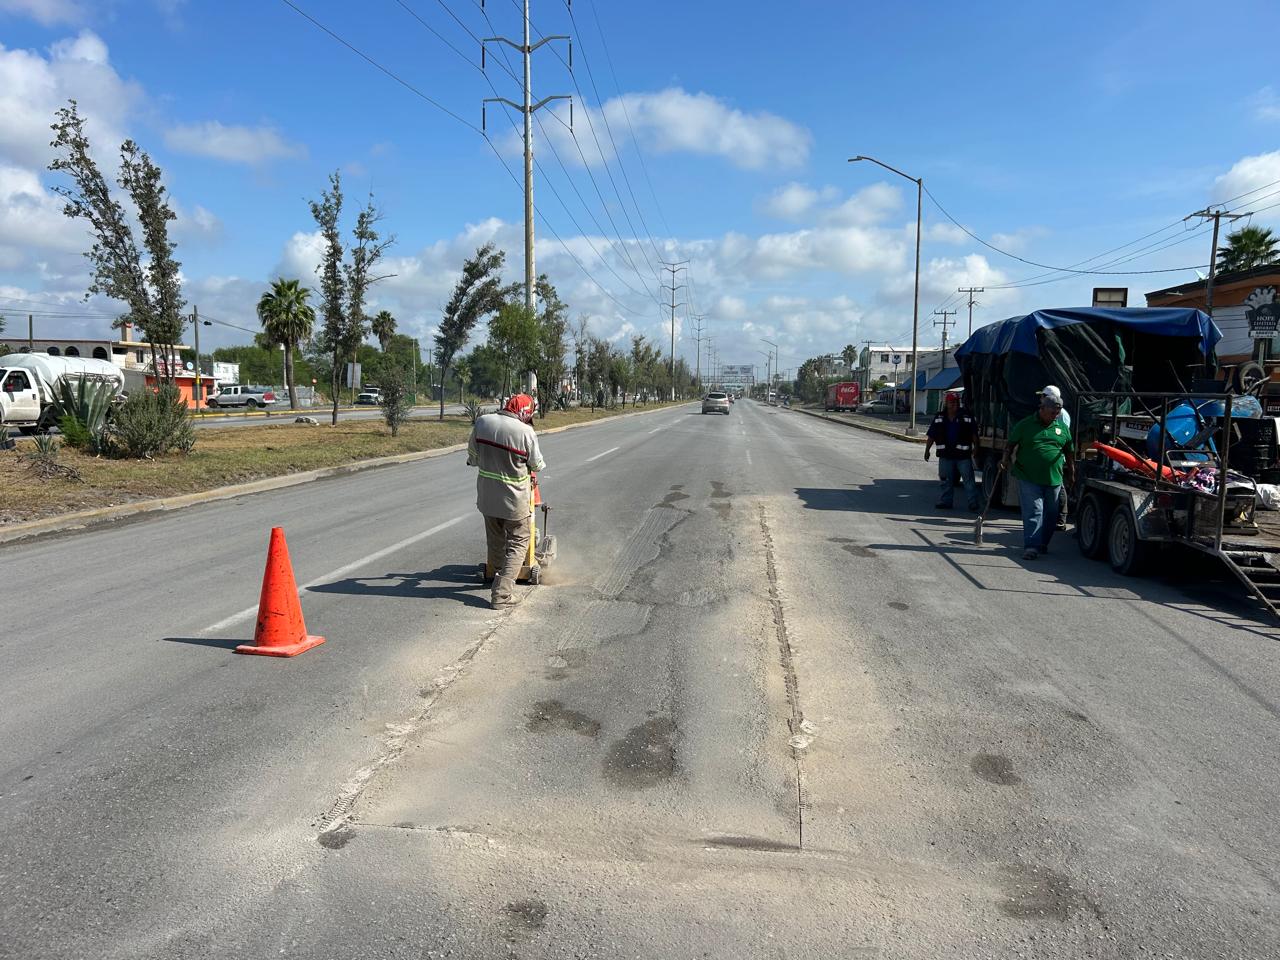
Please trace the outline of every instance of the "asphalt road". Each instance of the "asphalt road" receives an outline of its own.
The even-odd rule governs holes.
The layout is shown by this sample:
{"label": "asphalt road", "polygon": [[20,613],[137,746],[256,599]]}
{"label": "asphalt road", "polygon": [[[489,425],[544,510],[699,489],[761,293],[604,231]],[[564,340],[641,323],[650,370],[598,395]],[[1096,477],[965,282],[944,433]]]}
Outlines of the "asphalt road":
{"label": "asphalt road", "polygon": [[[1219,578],[1176,559],[1163,580],[1125,581],[1060,539],[1047,559],[1021,562],[1012,517],[988,523],[984,547],[971,544],[971,515],[934,512],[931,472],[918,447],[757,404],[738,403],[728,418],[678,408],[545,437],[545,489],[562,555],[519,607],[495,615],[471,575],[482,549],[471,474],[458,455],[388,468],[68,536],[2,547],[7,622],[0,636],[0,958],[839,957],[1268,957],[1280,953],[1280,753],[1280,634]],[[269,526],[286,528],[310,631],[329,640],[295,660],[231,656],[228,645],[248,639]]]}

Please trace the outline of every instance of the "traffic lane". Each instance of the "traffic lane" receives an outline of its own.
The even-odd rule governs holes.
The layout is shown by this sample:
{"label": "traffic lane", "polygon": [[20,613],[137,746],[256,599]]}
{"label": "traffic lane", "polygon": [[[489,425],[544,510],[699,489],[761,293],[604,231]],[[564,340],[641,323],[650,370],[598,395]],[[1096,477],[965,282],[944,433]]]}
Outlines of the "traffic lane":
{"label": "traffic lane", "polygon": [[[0,655],[9,658],[14,668],[0,679],[0,695],[10,707],[5,717],[25,734],[0,743],[0,769],[20,761],[27,749],[47,749],[70,730],[99,723],[124,703],[144,703],[201,663],[171,645],[154,646],[157,637],[250,639],[270,527],[284,526],[298,584],[324,580],[375,555],[387,570],[400,557],[458,557],[463,541],[472,544],[466,556],[478,558],[473,473],[459,453],[415,463],[388,467],[53,538],[5,545],[7,588],[30,601],[12,611],[11,628],[0,637]],[[549,463],[569,467],[618,442],[657,435],[644,421],[672,416],[663,412],[551,435],[542,441]],[[341,598],[307,592],[305,609],[314,630],[323,634],[328,608]],[[456,563],[419,563],[415,572],[457,577]],[[450,520],[458,523],[420,540],[414,539]],[[105,699],[97,694],[103,685],[123,693]],[[121,557],[129,557],[126,576],[120,576]],[[404,543],[400,550],[384,556],[389,547]]]}
{"label": "traffic lane", "polygon": [[[23,785],[4,813],[4,834],[14,840],[0,859],[0,873],[24,890],[3,925],[32,933],[23,916],[67,917],[64,956],[79,953],[95,925],[119,931],[111,921],[123,914],[139,917],[129,937],[114,937],[124,955],[138,956],[150,938],[185,910],[183,896],[214,897],[229,884],[276,884],[292,867],[276,855],[283,837],[299,839],[350,774],[375,758],[387,728],[420,708],[421,698],[448,670],[494,615],[483,605],[484,588],[445,583],[446,595],[435,594],[416,569],[406,578],[399,563],[321,585],[305,597],[311,629],[328,634],[331,642],[286,665],[268,658],[230,658],[225,647],[182,644],[155,647],[163,653],[128,657],[136,673],[108,689],[81,690],[84,699],[113,699],[113,708],[5,777]],[[454,567],[470,571],[483,548],[478,520],[473,531],[456,524],[440,547]],[[141,876],[153,879],[114,894],[113,906],[84,908],[86,876]],[[169,686],[127,704],[126,682],[137,682],[141,672],[169,676]],[[593,440],[569,436],[546,438],[558,456],[590,458]],[[174,873],[199,848],[217,865],[193,882]],[[165,672],[164,650],[203,666]],[[41,938],[24,941],[34,956],[47,946]],[[14,740],[30,743],[31,730],[10,729]],[[259,811],[255,825],[242,823],[244,809]],[[619,437],[636,432],[630,423],[617,422]],[[101,823],[103,809],[114,811],[109,825]],[[470,472],[464,496],[473,500]]]}
{"label": "traffic lane", "polygon": [[[556,493],[562,549],[547,588],[534,591],[417,729],[397,764],[384,768],[354,811],[355,822],[327,837],[297,881],[310,895],[285,913],[264,902],[255,919],[218,945],[218,956],[233,956],[255,942],[303,956],[418,956],[445,949],[485,956],[494,943],[515,942],[523,955],[747,955],[784,929],[804,927],[815,957],[837,955],[848,934],[839,921],[849,909],[848,886],[820,864],[808,880],[791,857],[800,839],[786,690],[767,591],[765,548],[745,453],[750,440],[736,419],[689,416],[656,427],[662,444],[643,442],[588,456],[578,470],[589,482]],[[336,905],[353,899],[383,904],[377,916],[336,915]]]}
{"label": "traffic lane", "polygon": [[[922,513],[933,493],[932,471],[894,442],[811,421],[796,426],[791,444],[798,493],[779,526],[780,568],[798,632],[828,638],[832,658],[801,672],[802,698],[831,719],[830,742],[805,770],[814,810],[806,815],[806,834],[841,847],[893,844],[905,858],[970,872],[977,888],[968,892],[1002,925],[972,930],[964,948],[1013,948],[1028,931],[1057,941],[1047,955],[1072,955],[1110,937],[1112,955],[1129,956],[1153,946],[1197,956],[1277,945],[1275,853],[1280,836],[1268,811],[1280,773],[1270,742],[1277,722],[1274,628],[1240,616],[1215,614],[1168,583],[1126,580],[1083,558],[1065,537],[1044,562],[1018,562],[1019,525],[1007,518],[991,525],[984,548],[973,547],[971,520]],[[836,803],[853,812],[857,830],[830,814]],[[851,701],[864,705],[856,720],[840,710]]]}

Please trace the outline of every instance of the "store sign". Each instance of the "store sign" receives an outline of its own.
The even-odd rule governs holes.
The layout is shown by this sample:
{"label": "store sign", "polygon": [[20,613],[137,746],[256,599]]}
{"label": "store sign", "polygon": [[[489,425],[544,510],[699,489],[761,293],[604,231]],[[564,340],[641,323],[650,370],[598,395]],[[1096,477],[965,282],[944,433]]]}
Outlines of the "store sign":
{"label": "store sign", "polygon": [[1270,339],[1276,337],[1280,330],[1280,303],[1275,302],[1276,292],[1275,287],[1259,287],[1254,290],[1245,301],[1245,311],[1250,339]]}

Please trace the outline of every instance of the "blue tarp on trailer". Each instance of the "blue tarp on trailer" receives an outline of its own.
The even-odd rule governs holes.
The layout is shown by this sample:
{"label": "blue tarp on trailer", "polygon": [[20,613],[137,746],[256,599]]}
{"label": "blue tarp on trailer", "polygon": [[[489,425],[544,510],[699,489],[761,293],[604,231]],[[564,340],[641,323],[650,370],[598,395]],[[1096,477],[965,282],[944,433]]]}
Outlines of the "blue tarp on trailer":
{"label": "blue tarp on trailer", "polygon": [[1195,337],[1199,340],[1202,354],[1211,354],[1222,337],[1222,332],[1205,312],[1188,308],[1068,308],[1042,310],[997,322],[981,328],[966,340],[954,353],[957,358],[978,354],[995,354],[1020,353],[1035,357],[1040,355],[1037,331],[1042,329],[1051,330],[1074,324],[1095,324],[1102,322],[1141,333],[1160,336]]}

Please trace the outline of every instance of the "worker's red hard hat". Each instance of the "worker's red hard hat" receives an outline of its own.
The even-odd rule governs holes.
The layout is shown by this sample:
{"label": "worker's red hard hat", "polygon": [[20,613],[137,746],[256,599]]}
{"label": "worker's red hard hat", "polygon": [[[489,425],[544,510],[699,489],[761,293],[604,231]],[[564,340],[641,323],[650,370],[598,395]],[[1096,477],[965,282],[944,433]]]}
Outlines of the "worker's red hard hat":
{"label": "worker's red hard hat", "polygon": [[944,402],[953,401],[960,402],[960,394],[955,391],[948,391],[944,397]]}
{"label": "worker's red hard hat", "polygon": [[515,414],[522,422],[529,423],[533,420],[534,406],[534,400],[527,394],[516,394],[509,399],[504,407],[505,411]]}

